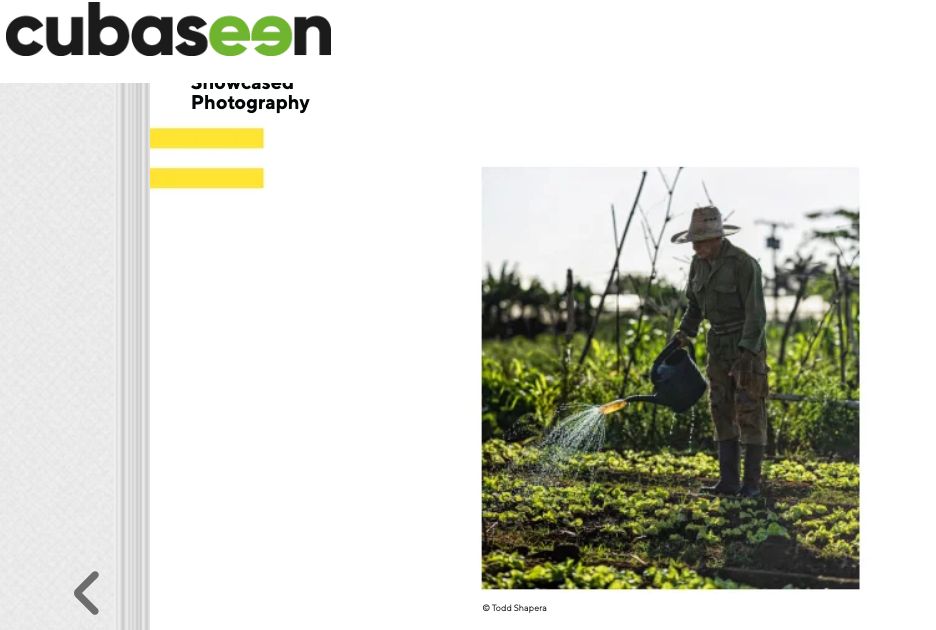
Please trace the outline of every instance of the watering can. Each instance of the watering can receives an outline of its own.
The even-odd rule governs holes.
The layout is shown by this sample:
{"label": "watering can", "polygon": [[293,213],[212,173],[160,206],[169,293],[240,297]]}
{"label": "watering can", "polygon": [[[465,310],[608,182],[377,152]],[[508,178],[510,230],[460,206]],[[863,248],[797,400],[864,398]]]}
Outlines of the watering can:
{"label": "watering can", "polygon": [[647,402],[666,406],[677,412],[687,411],[701,398],[707,387],[707,383],[694,362],[694,348],[689,346],[692,351],[692,357],[686,349],[680,347],[678,340],[672,340],[662,351],[654,361],[650,374],[655,393],[629,396],[625,398],[602,406],[609,413],[618,409],[631,402]]}

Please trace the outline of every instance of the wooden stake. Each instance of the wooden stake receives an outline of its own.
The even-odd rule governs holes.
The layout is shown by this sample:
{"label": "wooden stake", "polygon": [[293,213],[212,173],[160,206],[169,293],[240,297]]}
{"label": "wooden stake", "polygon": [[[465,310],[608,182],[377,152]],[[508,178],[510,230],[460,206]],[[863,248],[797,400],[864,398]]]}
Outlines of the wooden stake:
{"label": "wooden stake", "polygon": [[[842,389],[846,389],[846,352],[847,352],[842,309],[842,304],[843,300],[839,299],[836,305],[839,336],[839,350],[840,382]],[[843,289],[838,274],[838,268],[840,264],[840,259],[836,255],[836,270],[833,270],[833,277],[836,288],[840,295],[843,295]]]}
{"label": "wooden stake", "polygon": [[567,318],[565,336],[566,345],[571,343],[574,332],[575,321],[574,306],[573,280],[572,269],[567,269],[566,284],[566,308]]}
{"label": "wooden stake", "polygon": [[778,359],[778,364],[783,365],[785,361],[785,351],[787,340],[795,318],[799,305],[805,294],[809,278],[809,267],[812,257],[810,256],[804,261],[800,259],[801,272],[799,276],[799,285],[792,308],[784,327]]}
{"label": "wooden stake", "polygon": [[794,377],[793,384],[794,388],[805,371],[805,368],[816,342],[823,330],[828,320],[831,319],[830,315],[836,307],[839,299],[838,293],[835,293],[831,298],[830,304],[809,340],[806,352],[802,358],[796,375]]}
{"label": "wooden stake", "polygon": [[560,402],[560,406],[567,401],[570,390],[570,373],[571,351],[571,343],[574,335],[575,319],[574,304],[575,306],[572,269],[568,268],[566,278],[566,290],[565,305],[566,317],[565,342],[562,351],[562,366],[563,378]]}
{"label": "wooden stake", "polygon": [[618,244],[615,258],[608,281],[600,299],[599,304],[586,339],[585,345],[579,358],[578,365],[582,365],[590,349],[591,342],[594,336],[600,316],[603,310],[604,302],[613,284],[616,275],[615,271],[618,267],[620,255],[634,214],[641,194],[646,177],[646,171],[643,171],[636,196],[621,238]]}
{"label": "wooden stake", "polygon": [[646,305],[650,298],[650,293],[656,273],[656,265],[659,251],[666,228],[671,219],[671,207],[674,191],[683,167],[679,167],[671,186],[660,169],[660,173],[668,192],[668,200],[664,220],[657,238],[654,242],[654,252],[651,264],[650,274],[647,280],[646,287],[638,309],[638,317],[635,337],[629,348],[628,361],[623,374],[622,387],[620,391],[620,397],[624,396],[626,392],[626,383],[632,367],[636,359],[637,347],[641,341],[642,327]]}
{"label": "wooden stake", "polygon": [[[615,339],[617,363],[616,363],[618,374],[620,374],[622,366],[622,359],[620,333],[620,306],[621,282],[619,266],[616,265],[615,273],[616,279],[615,319]],[[615,245],[618,242],[615,209],[613,203],[611,205],[612,220]]]}
{"label": "wooden stake", "polygon": [[858,374],[859,356],[858,345],[853,325],[851,295],[851,279],[847,269],[843,266],[839,266],[839,270],[844,291],[844,300],[845,322],[849,347],[854,354],[856,362],[856,369],[855,382],[858,383]]}

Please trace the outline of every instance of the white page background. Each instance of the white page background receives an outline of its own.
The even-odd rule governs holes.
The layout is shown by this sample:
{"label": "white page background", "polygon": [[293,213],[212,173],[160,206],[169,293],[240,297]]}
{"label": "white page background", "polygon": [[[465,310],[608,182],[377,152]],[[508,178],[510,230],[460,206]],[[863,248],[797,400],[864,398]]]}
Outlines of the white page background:
{"label": "white page background", "polygon": [[[152,628],[568,627],[572,623],[716,627],[726,605],[741,624],[753,619],[762,627],[906,624],[924,614],[932,553],[923,541],[932,426],[925,401],[895,393],[928,391],[928,372],[896,367],[898,360],[927,358],[928,324],[924,304],[933,230],[934,127],[932,10],[902,1],[875,10],[844,2],[745,3],[353,2],[164,2],[132,10],[112,1],[103,8],[128,20],[146,12],[204,17],[323,14],[334,28],[332,57],[144,58],[131,52],[112,59],[1,56],[4,81],[151,81],[153,126],[263,126],[267,147],[242,162],[267,169],[263,191],[154,191],[152,195],[152,548]],[[860,592],[661,593],[657,592],[481,592],[480,577],[478,411],[480,204],[481,166],[658,166],[860,166],[864,257],[862,446],[862,587]],[[305,116],[190,112],[190,82],[295,80],[295,95],[314,99]],[[4,23],[19,14],[84,15],[85,2],[5,4]],[[548,604],[547,614],[484,614],[482,603]],[[153,166],[170,165],[169,157],[153,152]]]}

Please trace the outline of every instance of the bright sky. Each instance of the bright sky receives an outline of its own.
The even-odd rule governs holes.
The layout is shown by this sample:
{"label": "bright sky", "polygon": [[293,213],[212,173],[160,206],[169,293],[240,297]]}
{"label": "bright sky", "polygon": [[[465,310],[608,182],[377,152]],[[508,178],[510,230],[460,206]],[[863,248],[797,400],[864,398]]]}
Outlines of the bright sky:
{"label": "bright sky", "polygon": [[[591,284],[595,291],[603,290],[615,255],[610,206],[614,203],[620,235],[630,211],[643,168],[488,168],[483,170],[482,253],[482,274],[488,262],[497,271],[504,260],[517,264],[522,277],[536,276],[549,288],[564,286],[566,268],[571,267],[575,276]],[[757,219],[791,223],[793,228],[778,231],[781,240],[780,261],[795,253],[807,230],[821,225],[804,218],[805,212],[842,207],[858,209],[858,168],[684,168],[674,191],[672,209],[674,220],[667,226],[658,260],[658,271],[677,284],[684,283],[692,246],[670,244],[670,236],[688,228],[692,208],[707,203],[702,181],[724,216],[733,213],[726,222],[743,228],[729,239],[759,259],[766,275],[771,273],[771,254],[765,243],[770,227],[754,224]],[[656,238],[665,216],[667,193],[658,169],[649,167],[640,202]],[[621,272],[649,272],[650,258],[645,247],[639,211],[634,216],[620,260]],[[671,185],[677,168],[662,168]],[[839,223],[826,221],[822,226],[831,227]]]}

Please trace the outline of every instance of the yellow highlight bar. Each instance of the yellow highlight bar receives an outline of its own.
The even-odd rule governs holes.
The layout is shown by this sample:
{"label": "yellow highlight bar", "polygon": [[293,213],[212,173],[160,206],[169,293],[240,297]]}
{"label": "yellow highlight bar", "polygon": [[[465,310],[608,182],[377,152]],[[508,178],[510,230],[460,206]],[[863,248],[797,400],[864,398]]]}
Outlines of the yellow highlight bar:
{"label": "yellow highlight bar", "polygon": [[150,185],[151,189],[166,188],[264,188],[264,172],[262,168],[150,168]]}
{"label": "yellow highlight bar", "polygon": [[264,148],[264,134],[262,128],[151,128],[150,133],[150,147],[154,149],[214,149],[218,148],[247,149]]}

